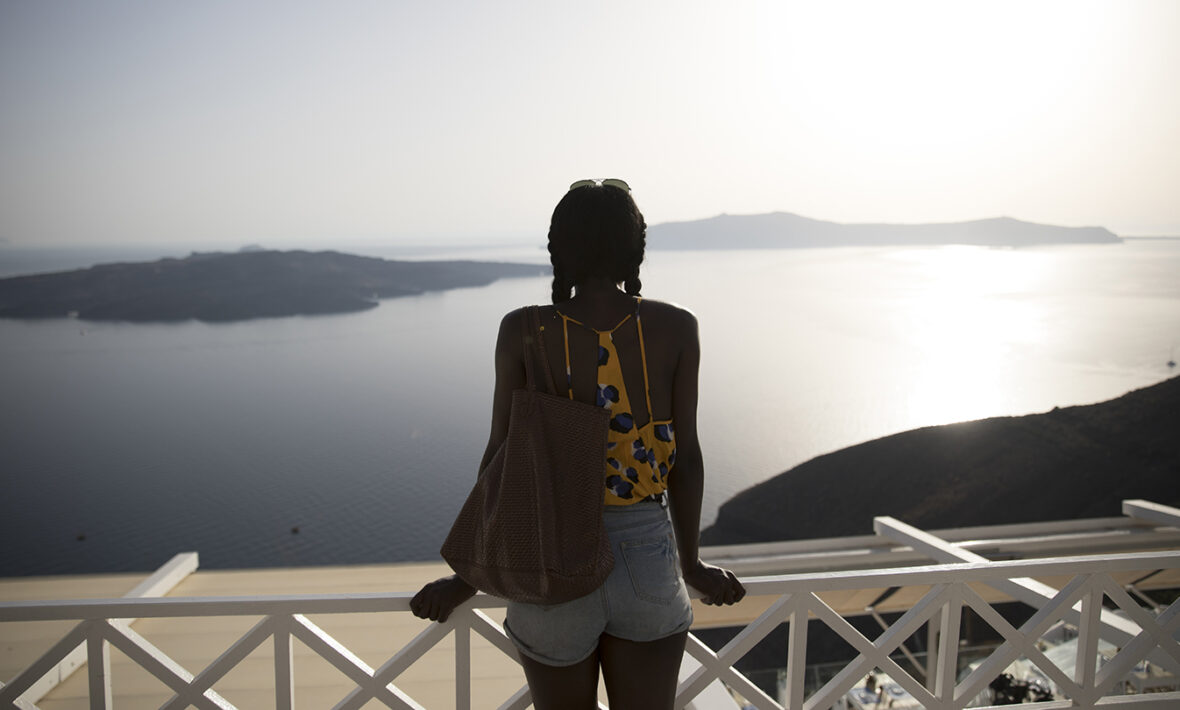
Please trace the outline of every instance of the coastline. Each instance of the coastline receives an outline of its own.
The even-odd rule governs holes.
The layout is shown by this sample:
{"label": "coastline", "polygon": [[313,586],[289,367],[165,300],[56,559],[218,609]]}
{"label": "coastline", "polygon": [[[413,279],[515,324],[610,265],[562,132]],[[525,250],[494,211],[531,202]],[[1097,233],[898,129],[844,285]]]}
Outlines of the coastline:
{"label": "coastline", "polygon": [[993,418],[910,430],[819,456],[737,494],[721,506],[716,523],[701,532],[703,546],[867,534],[872,530],[872,516],[889,515],[923,529],[1118,515],[1121,499],[1145,498],[1170,506],[1180,505],[1180,400],[1180,375],[1099,404],[1059,408],[1041,414]]}

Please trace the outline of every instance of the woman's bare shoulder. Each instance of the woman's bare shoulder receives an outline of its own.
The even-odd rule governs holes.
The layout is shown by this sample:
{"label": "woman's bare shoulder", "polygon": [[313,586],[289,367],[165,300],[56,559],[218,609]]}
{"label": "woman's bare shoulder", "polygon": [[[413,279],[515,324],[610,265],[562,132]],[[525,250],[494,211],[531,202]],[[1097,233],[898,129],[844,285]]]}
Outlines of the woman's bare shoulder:
{"label": "woman's bare shoulder", "polygon": [[528,310],[531,306],[522,306],[506,313],[501,320],[501,329],[507,327],[514,326],[519,329],[522,321],[528,317]]}
{"label": "woman's bare shoulder", "polygon": [[645,298],[642,303],[641,312],[645,321],[667,329],[672,332],[695,338],[698,330],[697,316],[690,310],[678,304]]}
{"label": "woman's bare shoulder", "polygon": [[497,351],[514,353],[522,351],[520,344],[521,336],[524,331],[529,317],[528,312],[528,306],[518,308],[508,312],[502,317],[497,338]]}

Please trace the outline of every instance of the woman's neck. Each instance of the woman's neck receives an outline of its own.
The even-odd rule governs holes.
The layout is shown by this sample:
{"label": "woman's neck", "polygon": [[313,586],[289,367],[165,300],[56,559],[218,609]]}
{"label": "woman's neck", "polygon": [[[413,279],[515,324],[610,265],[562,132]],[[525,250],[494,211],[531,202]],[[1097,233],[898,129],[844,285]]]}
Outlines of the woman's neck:
{"label": "woman's neck", "polygon": [[625,313],[634,308],[634,298],[621,289],[621,285],[605,280],[594,280],[575,285],[575,294],[563,307],[563,312],[592,327],[602,329],[612,327]]}
{"label": "woman's neck", "polygon": [[623,294],[620,284],[612,282],[608,280],[589,280],[575,286],[575,298],[582,298],[588,300],[612,300]]}

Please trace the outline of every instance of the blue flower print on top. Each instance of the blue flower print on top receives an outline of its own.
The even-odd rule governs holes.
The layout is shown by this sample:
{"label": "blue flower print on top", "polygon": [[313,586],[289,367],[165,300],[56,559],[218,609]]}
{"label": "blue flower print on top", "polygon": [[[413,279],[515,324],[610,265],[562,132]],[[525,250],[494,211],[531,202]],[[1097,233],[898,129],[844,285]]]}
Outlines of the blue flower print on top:
{"label": "blue flower print on top", "polygon": [[666,478],[668,474],[668,466],[663,463],[659,463],[658,468],[660,478]]}
{"label": "blue flower print on top", "polygon": [[606,460],[607,464],[617,470],[621,470],[621,463],[617,460],[613,458],[608,457]]}
{"label": "blue flower print on top", "polygon": [[598,349],[598,358],[597,365],[600,367],[605,366],[609,361],[609,352],[606,348],[599,344]]}
{"label": "blue flower print on top", "polygon": [[625,480],[621,476],[615,475],[607,476],[606,483],[607,488],[616,496],[623,499],[630,499],[632,496],[633,484]]}
{"label": "blue flower print on top", "polygon": [[610,429],[620,433],[628,433],[634,428],[634,422],[630,413],[625,412],[616,415],[610,419]]}
{"label": "blue flower print on top", "polygon": [[619,403],[619,393],[617,388],[613,385],[600,383],[598,386],[596,404],[600,407],[610,408],[614,404]]}
{"label": "blue flower print on top", "polygon": [[674,434],[671,424],[657,424],[654,428],[655,435],[657,440],[665,442],[672,442]]}
{"label": "blue flower print on top", "polygon": [[632,455],[639,463],[647,463],[654,460],[654,455],[648,450],[646,448],[642,438],[639,438],[632,443]]}
{"label": "blue flower print on top", "polygon": [[628,467],[625,472],[626,477],[635,483],[639,483],[639,478],[638,471],[632,467]]}

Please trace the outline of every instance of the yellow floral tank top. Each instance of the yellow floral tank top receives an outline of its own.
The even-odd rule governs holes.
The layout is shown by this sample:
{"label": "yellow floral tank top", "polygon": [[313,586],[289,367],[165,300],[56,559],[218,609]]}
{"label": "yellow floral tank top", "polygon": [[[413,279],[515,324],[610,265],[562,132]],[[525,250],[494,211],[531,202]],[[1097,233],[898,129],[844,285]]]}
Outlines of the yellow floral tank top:
{"label": "yellow floral tank top", "polygon": [[[656,422],[652,416],[650,392],[641,319],[637,303],[636,312],[628,315],[613,328],[605,331],[596,330],[558,311],[562,319],[568,396],[573,399],[569,349],[568,326],[570,322],[598,334],[597,371],[597,405],[606,408],[611,412],[606,455],[604,500],[606,505],[629,505],[666,491],[668,474],[675,462],[676,450],[672,420]],[[648,413],[647,424],[636,428],[629,397],[625,387],[617,350],[613,341],[613,334],[633,317],[637,329]]]}

